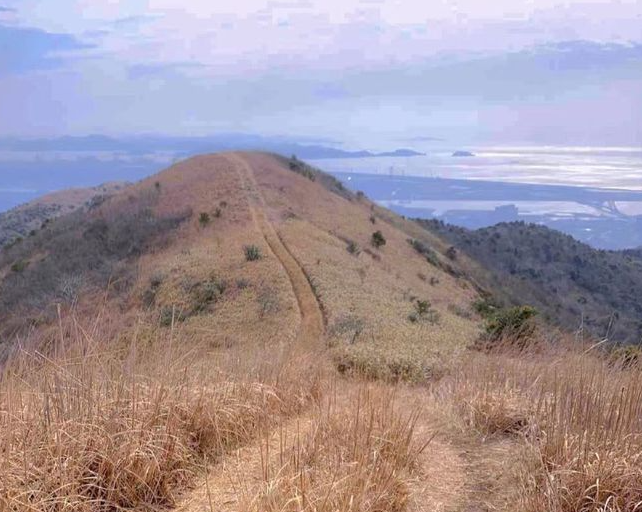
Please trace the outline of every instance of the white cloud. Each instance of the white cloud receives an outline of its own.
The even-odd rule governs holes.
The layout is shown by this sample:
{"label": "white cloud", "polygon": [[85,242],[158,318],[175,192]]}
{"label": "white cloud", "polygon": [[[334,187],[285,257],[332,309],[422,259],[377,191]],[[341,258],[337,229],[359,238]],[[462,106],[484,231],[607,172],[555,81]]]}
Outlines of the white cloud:
{"label": "white cloud", "polygon": [[572,39],[607,40],[642,40],[642,2],[633,0],[615,2],[592,0],[573,1],[545,0],[494,0],[490,2],[475,0],[308,0],[294,1],[238,0],[234,2],[194,0],[186,4],[185,0],[130,0],[123,2],[102,0],[13,0],[20,17],[25,24],[56,32],[69,32],[81,37],[90,32],[100,39],[101,49],[94,52],[109,52],[112,58],[127,65],[191,61],[210,66],[213,74],[264,72],[274,67],[295,69],[344,68],[386,66],[392,63],[412,63],[443,52],[501,51],[507,49],[518,49],[537,43]]}

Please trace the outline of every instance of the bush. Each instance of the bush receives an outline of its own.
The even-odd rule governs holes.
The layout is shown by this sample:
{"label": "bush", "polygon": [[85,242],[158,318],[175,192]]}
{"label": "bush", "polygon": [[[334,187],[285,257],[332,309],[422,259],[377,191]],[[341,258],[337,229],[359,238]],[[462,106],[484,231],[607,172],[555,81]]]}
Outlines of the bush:
{"label": "bush", "polygon": [[440,318],[439,312],[432,308],[430,301],[426,300],[421,300],[417,299],[415,302],[415,311],[408,316],[408,320],[415,323],[421,320],[425,320],[434,325],[438,323]]}
{"label": "bush", "polygon": [[435,266],[439,267],[439,260],[436,254],[433,250],[420,240],[414,239],[408,239],[407,241],[415,251],[425,257],[428,262]]}
{"label": "bush", "polygon": [[376,217],[373,215],[372,214],[369,218],[370,221],[372,225],[376,224]]}
{"label": "bush", "polygon": [[199,224],[203,227],[207,226],[210,222],[210,217],[209,213],[205,212],[201,212],[199,216]]}
{"label": "bush", "polygon": [[15,262],[10,267],[12,272],[19,273],[23,272],[29,265],[29,261],[27,260],[19,260]]}
{"label": "bush", "polygon": [[259,247],[255,245],[248,245],[244,246],[245,261],[256,261],[261,259],[262,255]]}
{"label": "bush", "polygon": [[250,281],[244,278],[238,278],[236,281],[236,285],[237,289],[242,290],[247,289],[250,285]]}
{"label": "bush", "polygon": [[498,308],[490,299],[482,298],[473,302],[472,306],[474,311],[484,318],[488,319],[494,315]]}
{"label": "bush", "polygon": [[361,251],[357,243],[351,240],[348,243],[346,248],[348,252],[349,253],[355,256],[359,255]]}
{"label": "bush", "polygon": [[515,341],[523,341],[529,338],[533,335],[535,329],[535,325],[531,320],[538,314],[537,310],[529,306],[519,306],[497,310],[487,319],[485,329],[488,341],[497,341],[507,339]]}
{"label": "bush", "polygon": [[288,166],[290,170],[299,174],[303,176],[312,181],[316,181],[316,174],[314,170],[309,166],[303,162],[298,159],[295,155],[293,155],[288,162]]}
{"label": "bush", "polygon": [[224,280],[219,280],[214,277],[209,280],[198,284],[192,287],[191,292],[191,301],[192,299],[191,314],[197,314],[203,312],[212,304],[218,301],[227,288],[227,282]]}
{"label": "bush", "polygon": [[458,255],[457,249],[453,246],[452,246],[448,248],[445,254],[451,260],[456,260]]}
{"label": "bush", "polygon": [[386,240],[381,231],[377,231],[372,234],[371,239],[371,243],[374,247],[378,249],[385,245],[386,244]]}
{"label": "bush", "polygon": [[186,318],[184,314],[179,310],[173,306],[166,306],[161,309],[160,314],[160,322],[161,326],[165,327],[169,327],[176,323],[183,322]]}

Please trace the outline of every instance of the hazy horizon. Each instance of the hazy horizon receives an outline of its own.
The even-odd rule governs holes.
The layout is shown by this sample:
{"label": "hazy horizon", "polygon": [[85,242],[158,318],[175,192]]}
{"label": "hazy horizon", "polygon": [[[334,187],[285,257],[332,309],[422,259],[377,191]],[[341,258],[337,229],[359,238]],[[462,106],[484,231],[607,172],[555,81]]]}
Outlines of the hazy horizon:
{"label": "hazy horizon", "polygon": [[204,1],[191,2],[188,8],[176,0],[137,1],[124,4],[105,1],[62,0],[54,4],[43,0],[4,0],[0,6],[0,112],[0,136],[30,137],[100,134],[119,136],[150,134],[185,136],[239,133],[337,140],[352,148],[410,146],[421,139],[444,139],[456,145],[483,145],[642,146],[642,124],[635,113],[642,109],[642,1],[608,3],[593,1],[500,1],[486,6],[472,0],[426,4],[375,0],[267,2],[242,0],[227,9]]}

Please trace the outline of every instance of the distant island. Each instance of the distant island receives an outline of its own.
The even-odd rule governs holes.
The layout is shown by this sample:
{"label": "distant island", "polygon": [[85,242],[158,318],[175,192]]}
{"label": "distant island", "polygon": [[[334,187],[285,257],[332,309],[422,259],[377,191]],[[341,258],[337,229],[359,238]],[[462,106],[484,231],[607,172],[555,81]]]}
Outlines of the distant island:
{"label": "distant island", "polygon": [[418,152],[410,149],[398,149],[391,152],[386,152],[374,154],[370,156],[377,157],[408,157],[421,156],[425,156],[425,153]]}
{"label": "distant island", "polygon": [[473,153],[468,151],[456,151],[451,155],[454,157],[472,157],[477,156]]}

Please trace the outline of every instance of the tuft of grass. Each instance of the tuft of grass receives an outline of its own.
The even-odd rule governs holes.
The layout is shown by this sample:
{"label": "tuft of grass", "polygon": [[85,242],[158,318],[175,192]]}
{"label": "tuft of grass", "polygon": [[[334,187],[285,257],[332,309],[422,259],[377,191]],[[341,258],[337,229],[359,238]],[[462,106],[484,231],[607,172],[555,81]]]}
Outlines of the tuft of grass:
{"label": "tuft of grass", "polygon": [[260,260],[263,256],[259,247],[255,245],[245,245],[244,250],[245,258],[248,262]]}
{"label": "tuft of grass", "polygon": [[200,226],[204,228],[205,227],[210,224],[211,219],[210,214],[206,212],[201,212],[198,219]]}

